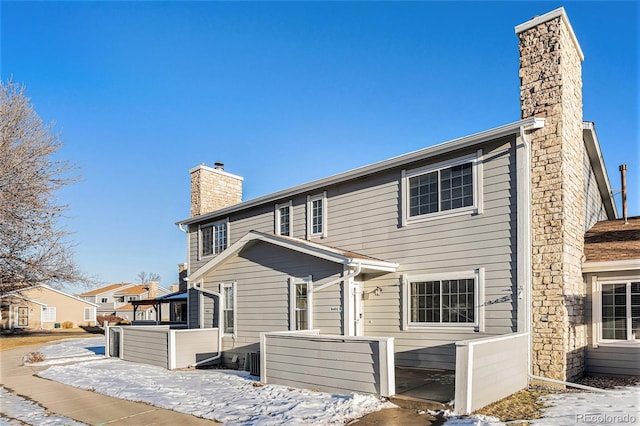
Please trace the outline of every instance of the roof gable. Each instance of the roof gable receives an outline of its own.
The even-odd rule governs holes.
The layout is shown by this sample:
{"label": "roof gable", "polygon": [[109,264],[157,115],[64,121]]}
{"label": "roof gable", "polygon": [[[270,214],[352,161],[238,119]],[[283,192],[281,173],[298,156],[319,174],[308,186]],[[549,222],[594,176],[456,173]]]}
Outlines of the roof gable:
{"label": "roof gable", "polygon": [[120,288],[133,286],[133,284],[129,283],[115,283],[117,284],[113,284],[93,290],[83,293],[82,293],[78,296],[93,296],[114,291],[119,289]]}
{"label": "roof gable", "polygon": [[241,250],[248,244],[254,241],[261,241],[289,249],[304,254],[347,266],[354,266],[359,265],[363,271],[372,271],[394,272],[399,265],[396,263],[384,261],[367,256],[348,251],[335,248],[309,241],[290,237],[286,237],[252,230],[239,240],[200,268],[188,277],[187,280],[194,282],[200,279],[205,274],[215,269]]}

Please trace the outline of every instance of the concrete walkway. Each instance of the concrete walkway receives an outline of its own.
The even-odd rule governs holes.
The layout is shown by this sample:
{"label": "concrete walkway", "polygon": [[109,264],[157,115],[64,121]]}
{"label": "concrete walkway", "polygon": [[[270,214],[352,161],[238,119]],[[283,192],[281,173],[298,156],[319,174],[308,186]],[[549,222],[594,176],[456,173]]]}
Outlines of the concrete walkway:
{"label": "concrete walkway", "polygon": [[3,386],[12,392],[36,402],[51,412],[91,425],[211,425],[217,423],[190,415],[155,407],[144,403],[138,403],[110,397],[72,387],[35,376],[42,368],[24,366],[22,360],[25,354],[36,350],[43,344],[39,344],[0,352],[0,379]]}

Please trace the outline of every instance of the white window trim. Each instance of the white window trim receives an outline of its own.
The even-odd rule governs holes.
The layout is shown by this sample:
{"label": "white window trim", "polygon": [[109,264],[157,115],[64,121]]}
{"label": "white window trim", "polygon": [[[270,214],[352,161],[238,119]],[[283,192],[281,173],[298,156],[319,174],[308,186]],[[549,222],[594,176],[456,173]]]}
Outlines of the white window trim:
{"label": "white window trim", "polygon": [[[402,170],[401,175],[401,189],[402,227],[412,223],[420,222],[461,215],[467,215],[469,214],[478,215],[483,213],[483,153],[481,148],[476,153],[462,157],[410,170]],[[471,206],[425,214],[414,217],[410,217],[409,179],[421,175],[460,165],[467,163],[472,163],[473,194],[474,202]]]}
{"label": "white window trim", "polygon": [[295,299],[296,295],[295,286],[298,284],[307,284],[307,318],[308,330],[313,329],[313,287],[312,276],[310,275],[303,278],[298,278],[290,277],[289,280],[289,328],[292,332],[297,330],[296,323],[296,306]]}
{"label": "white window trim", "polygon": [[[326,238],[328,234],[327,231],[328,204],[327,199],[327,193],[325,190],[323,193],[312,196],[307,196],[306,217],[307,239],[314,237]],[[322,200],[322,233],[313,233],[313,214],[312,203],[318,200]]]}
{"label": "white window trim", "polygon": [[[219,283],[220,303],[220,308],[223,313],[222,318],[222,324],[219,324],[219,329],[223,336],[231,336],[235,339],[237,335],[237,286],[235,281],[229,283]],[[226,327],[225,320],[226,316],[224,315],[226,306],[225,305],[225,296],[224,289],[227,288],[233,288],[233,322],[234,324],[232,333],[225,332]]]}
{"label": "white window trim", "polygon": [[[485,328],[484,319],[484,296],[485,268],[477,268],[479,269],[454,272],[410,275],[403,274],[401,277],[402,293],[402,331],[421,330],[446,330],[451,331],[452,329],[479,332],[484,332]],[[415,281],[423,281],[454,280],[455,279],[474,279],[474,323],[414,323],[409,320],[410,300],[410,282]]]}
{"label": "white window trim", "polygon": [[[83,317],[83,321],[96,321],[96,309],[92,307],[85,307],[84,310]],[[87,312],[89,312],[89,315],[87,315]]]}
{"label": "white window trim", "polygon": [[289,236],[293,236],[292,228],[293,222],[293,208],[292,201],[282,204],[275,204],[275,222],[274,226],[276,235],[281,235],[280,230],[281,223],[280,220],[280,209],[284,207],[289,207]]}
{"label": "white window trim", "polygon": [[202,228],[205,228],[222,224],[226,224],[226,234],[225,249],[229,247],[230,237],[230,222],[228,218],[222,220],[214,222],[210,222],[203,224],[198,225],[197,240],[198,238],[198,260],[207,259],[212,258],[216,256],[221,253],[215,253],[215,233],[213,239],[214,249],[214,253],[207,255],[203,255],[203,247]]}
{"label": "white window trim", "polygon": [[619,340],[613,339],[604,339],[602,336],[602,284],[626,284],[628,290],[626,294],[627,318],[627,327],[629,334],[631,331],[631,315],[629,311],[631,300],[630,283],[640,281],[640,276],[604,277],[600,280],[597,275],[593,275],[591,283],[592,287],[592,333],[593,335],[592,344],[595,349],[600,345],[613,347],[620,346],[640,346],[640,336],[636,336],[636,339]]}
{"label": "white window trim", "polygon": [[[42,312],[41,317],[42,323],[49,322],[56,322],[57,318],[57,311],[56,307],[49,306],[45,306],[43,307],[42,308]],[[54,319],[48,319],[51,315]],[[52,314],[49,313],[52,312]]]}

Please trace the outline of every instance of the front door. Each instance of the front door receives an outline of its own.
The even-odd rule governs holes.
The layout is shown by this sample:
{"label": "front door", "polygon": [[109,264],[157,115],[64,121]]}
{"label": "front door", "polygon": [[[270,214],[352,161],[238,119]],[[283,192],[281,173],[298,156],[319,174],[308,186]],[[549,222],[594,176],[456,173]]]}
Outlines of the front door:
{"label": "front door", "polygon": [[352,323],[349,328],[350,332],[350,335],[357,336],[361,336],[364,334],[363,329],[363,312],[362,289],[362,283],[358,282],[351,282],[349,294],[350,294],[349,312]]}
{"label": "front door", "polygon": [[29,324],[28,319],[28,312],[29,308],[27,307],[18,307],[17,310],[17,315],[18,321],[17,326],[20,327],[28,327]]}

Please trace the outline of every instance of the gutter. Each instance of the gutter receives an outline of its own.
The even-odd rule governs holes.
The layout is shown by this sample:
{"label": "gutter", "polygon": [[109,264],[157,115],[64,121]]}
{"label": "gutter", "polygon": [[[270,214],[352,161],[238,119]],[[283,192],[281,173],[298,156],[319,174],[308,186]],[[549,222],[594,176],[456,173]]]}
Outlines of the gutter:
{"label": "gutter", "polygon": [[208,290],[197,286],[193,286],[192,288],[202,293],[208,294],[217,297],[219,302],[218,307],[218,346],[218,353],[214,356],[194,363],[189,365],[189,367],[195,367],[209,362],[218,360],[222,358],[222,332],[220,329],[220,324],[222,324],[222,316],[223,310],[222,306],[223,300],[220,293]]}
{"label": "gutter", "polygon": [[316,288],[313,288],[313,292],[317,292],[336,284],[350,279],[355,277],[360,274],[361,270],[362,270],[362,266],[360,263],[356,263],[355,265],[357,269],[353,272],[341,277],[335,279],[320,286]]}

